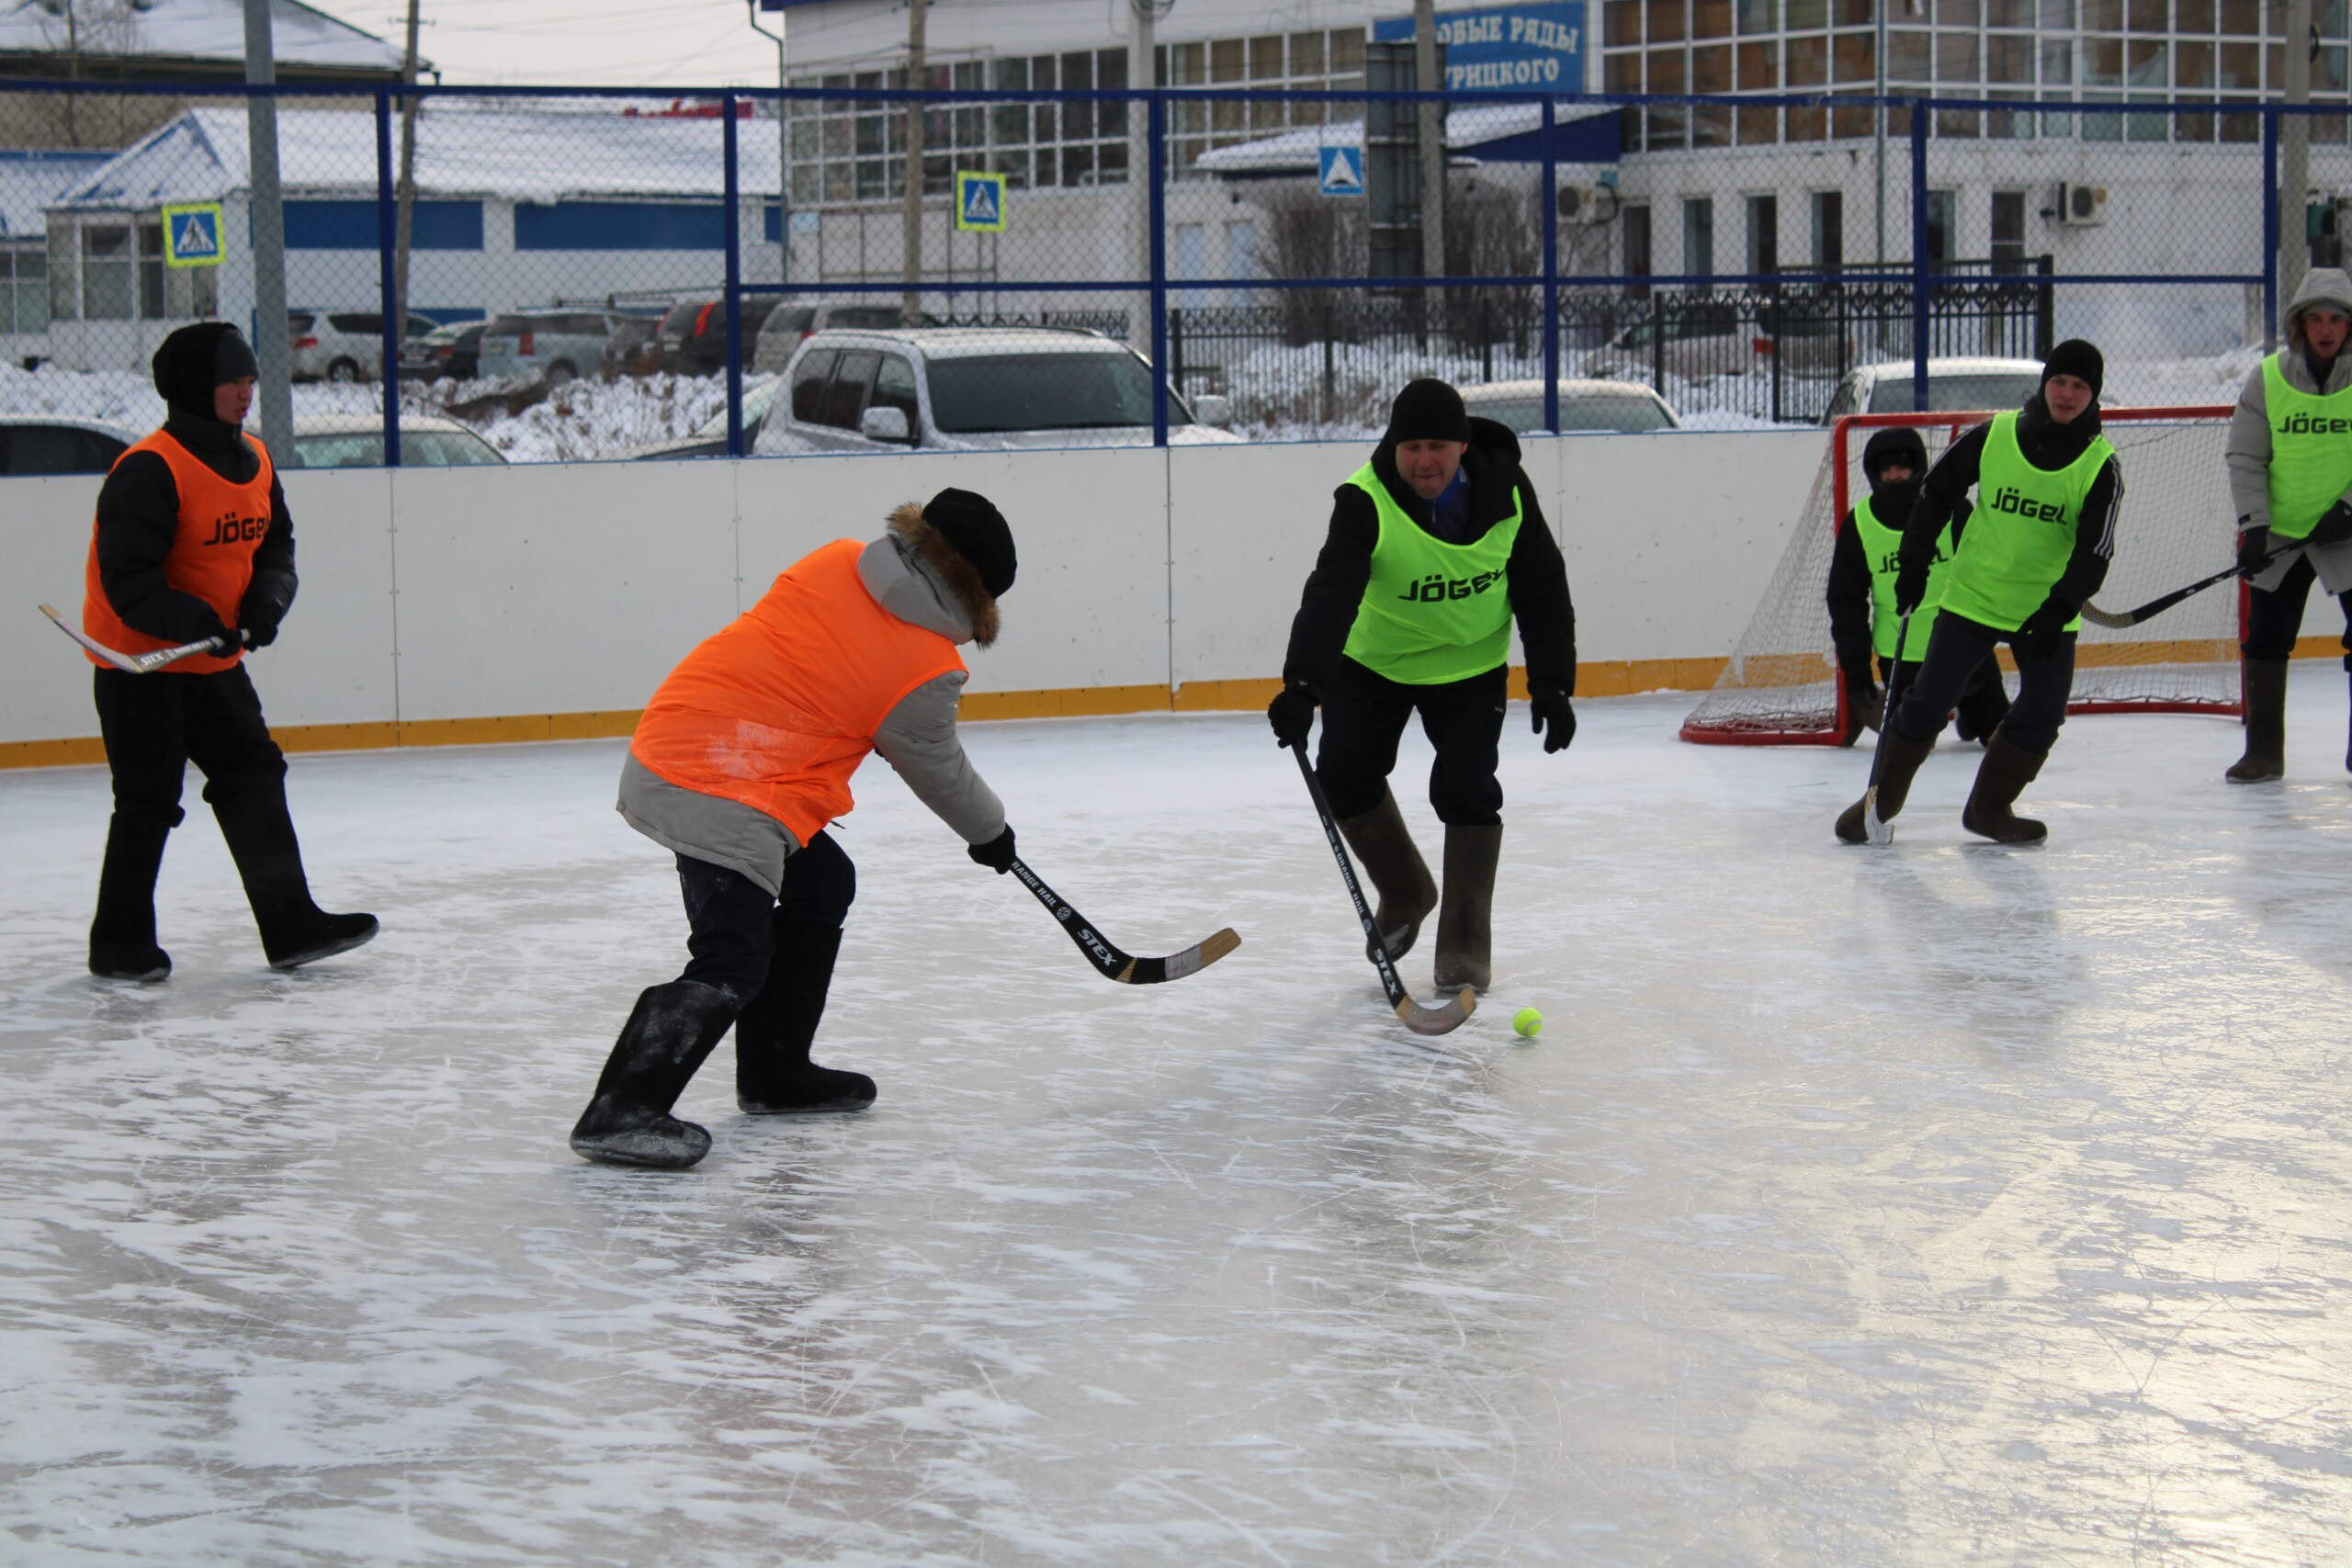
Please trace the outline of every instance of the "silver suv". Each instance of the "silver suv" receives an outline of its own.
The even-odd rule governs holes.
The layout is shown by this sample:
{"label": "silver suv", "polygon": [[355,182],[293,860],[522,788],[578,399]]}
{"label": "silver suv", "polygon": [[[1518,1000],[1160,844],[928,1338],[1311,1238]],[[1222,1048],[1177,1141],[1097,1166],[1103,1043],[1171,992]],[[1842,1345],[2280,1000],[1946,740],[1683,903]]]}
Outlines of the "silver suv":
{"label": "silver suv", "polygon": [[[349,311],[289,310],[290,378],[297,381],[346,382],[381,379],[384,372],[382,333],[384,316],[380,310]],[[433,319],[413,314],[408,317],[403,341],[426,334],[441,324]]]}
{"label": "silver suv", "polygon": [[[910,448],[960,450],[1149,445],[1153,410],[1152,367],[1125,344],[1086,331],[1031,328],[922,328],[882,331],[848,329],[821,332],[805,340],[786,368],[781,392],[762,423],[755,450],[758,455],[903,451]],[[1230,416],[1225,399],[1204,395],[1191,405],[1171,388],[1167,395],[1171,445],[1234,443],[1241,438],[1215,427]]]}
{"label": "silver suv", "polygon": [[541,381],[552,387],[602,369],[607,344],[630,318],[628,312],[603,309],[557,308],[504,313],[495,317],[484,330],[480,344],[477,374],[483,378]]}

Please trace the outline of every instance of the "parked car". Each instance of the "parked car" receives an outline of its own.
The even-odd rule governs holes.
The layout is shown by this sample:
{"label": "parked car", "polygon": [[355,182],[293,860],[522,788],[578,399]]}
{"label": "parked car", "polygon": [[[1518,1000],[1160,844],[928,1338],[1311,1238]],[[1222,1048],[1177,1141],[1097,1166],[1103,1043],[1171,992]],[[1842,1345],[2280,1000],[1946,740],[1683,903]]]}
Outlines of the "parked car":
{"label": "parked car", "polygon": [[469,379],[478,374],[479,345],[487,322],[447,323],[403,344],[400,373],[404,380]]}
{"label": "parked car", "polygon": [[0,476],[33,476],[107,473],[124,450],[144,437],[144,433],[104,421],[56,416],[0,416]]}
{"label": "parked car", "polygon": [[[1579,367],[1584,378],[1645,380],[1658,369],[1687,381],[1769,370],[1776,358],[1783,373],[1826,377],[1838,373],[1855,358],[1852,336],[1834,317],[1825,317],[1799,305],[1766,305],[1750,316],[1736,301],[1700,301],[1625,328],[1600,348],[1589,353]],[[1659,327],[1667,333],[1662,349],[1652,349]]]}
{"label": "parked car", "polygon": [[[661,319],[656,333],[662,369],[683,375],[711,375],[722,370],[727,360],[724,300],[715,295],[675,303]],[[738,308],[740,339],[747,347],[754,343],[767,314],[780,302],[775,294],[741,294]]]}
{"label": "parked car", "polygon": [[[624,455],[630,459],[681,458],[725,455],[727,444],[727,413],[724,408],[698,427],[690,434],[635,447]],[[746,383],[742,404],[743,450],[753,451],[758,432],[783,379],[773,376],[756,385]]]}
{"label": "parked car", "polygon": [[[1927,360],[1928,409],[1935,412],[1999,412],[2016,409],[2040,389],[2041,367],[2040,361],[2020,358],[1949,357]],[[1914,363],[1907,359],[1858,366],[1841,380],[1820,422],[1825,426],[1850,413],[1913,412],[1915,403]]]}
{"label": "parked car", "polygon": [[[1678,428],[1680,423],[1662,397],[1645,384],[1607,379],[1564,379],[1557,382],[1558,431],[1632,433]],[[1464,403],[1471,414],[1497,421],[1517,434],[1545,431],[1542,380],[1525,379],[1461,388]]]}
{"label": "parked car", "polygon": [[605,348],[620,323],[630,319],[627,312],[599,308],[560,308],[503,313],[493,319],[481,336],[481,376],[559,385],[603,368]]}
{"label": "parked car", "polygon": [[[823,452],[889,452],[913,448],[963,450],[1132,445],[1148,442],[1154,398],[1151,366],[1125,344],[1087,331],[1028,328],[919,328],[890,331],[843,329],[822,332],[804,341],[782,377],[786,387],[763,421],[756,449],[761,456]],[[1238,442],[1238,435],[1214,427],[1229,416],[1224,398],[1203,396],[1195,406],[1169,389],[1170,441],[1179,445]]]}
{"label": "parked car", "polygon": [[[297,310],[288,312],[291,378],[297,381],[327,380],[340,382],[381,379],[383,375],[382,312]],[[440,323],[427,317],[409,315],[402,343],[433,332]]]}
{"label": "parked car", "polygon": [[772,309],[759,331],[749,368],[763,373],[780,373],[801,341],[817,332],[835,328],[894,329],[903,324],[903,305],[871,296],[857,299],[825,301],[788,299]]}
{"label": "parked car", "polygon": [[[282,444],[270,444],[286,467],[310,468],[371,468],[385,466],[385,443],[380,416],[367,414],[298,416],[294,422],[290,454],[283,451]],[[445,416],[403,413],[400,423],[403,467],[482,466],[505,464],[505,457],[466,423]]]}

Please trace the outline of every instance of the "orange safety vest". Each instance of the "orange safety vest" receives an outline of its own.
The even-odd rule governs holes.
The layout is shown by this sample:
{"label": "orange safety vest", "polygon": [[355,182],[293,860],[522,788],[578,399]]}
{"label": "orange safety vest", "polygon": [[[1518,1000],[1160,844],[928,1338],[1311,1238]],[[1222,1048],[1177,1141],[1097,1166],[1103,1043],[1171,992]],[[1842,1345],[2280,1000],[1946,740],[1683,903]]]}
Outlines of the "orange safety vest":
{"label": "orange safety vest", "polygon": [[[164,431],[158,430],[118,457],[117,465],[137,452],[153,452],[169,467],[178,498],[177,530],[163,564],[168,585],[209,604],[226,627],[236,628],[241,602],[253,578],[253,560],[272,523],[273,465],[262,442],[249,434],[243,434],[259,458],[254,477],[240,484],[220,476]],[[121,652],[142,653],[175,646],[169,641],[128,626],[117,614],[102,587],[95,524],[86,567],[83,629],[95,641]],[[213,673],[234,667],[243,657],[242,649],[227,658],[195,654],[166,667],[164,673]],[[90,654],[93,663],[107,662]]]}
{"label": "orange safety vest", "polygon": [[753,608],[694,649],[667,677],[641,714],[629,750],[643,766],[678,787],[740,802],[782,822],[802,844],[854,806],[849,779],[872,749],[875,734],[899,702],[925,681],[967,668],[953,640],[893,615],[873,598],[857,572],[864,544],[846,538],[820,547],[786,570]]}

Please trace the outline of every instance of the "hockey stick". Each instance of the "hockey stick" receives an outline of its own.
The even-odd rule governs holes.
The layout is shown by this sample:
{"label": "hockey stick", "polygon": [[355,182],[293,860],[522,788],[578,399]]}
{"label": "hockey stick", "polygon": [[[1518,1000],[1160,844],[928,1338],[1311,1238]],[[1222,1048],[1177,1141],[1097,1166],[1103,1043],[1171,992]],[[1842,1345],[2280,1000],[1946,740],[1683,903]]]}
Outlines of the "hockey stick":
{"label": "hockey stick", "polygon": [[147,673],[195,654],[224,655],[231,650],[222,648],[220,638],[210,638],[135,655],[122,652],[99,644],[66,620],[55,608],[44,603],[37,607],[63,632],[88,651],[116,668],[130,673]]}
{"label": "hockey stick", "polygon": [[1893,829],[1877,815],[1877,802],[1883,755],[1900,693],[1911,614],[1906,612],[1900,617],[1894,671],[1890,673],[1885,701],[1883,706],[1878,743],[1874,745],[1871,772],[1864,796],[1863,826],[1870,842],[1882,846],[1892,842]]}
{"label": "hockey stick", "polygon": [[2119,628],[2131,626],[2162,613],[2191,596],[2231,578],[2252,577],[2275,561],[2301,547],[2310,541],[2300,540],[2267,555],[2250,568],[2231,567],[2123,613],[2109,613],[2086,601],[2080,610],[2082,618],[2103,627]]}
{"label": "hockey stick", "polygon": [[1477,1003],[1475,989],[1465,987],[1442,1007],[1433,1010],[1422,1008],[1411,998],[1396,974],[1373,913],[1363,895],[1320,783],[1308,762],[1304,743],[1292,748],[1367,939],[1367,951],[1379,975],[1385,995],[1400,1021],[1416,1034],[1433,1036],[1450,1032],[1472,1016]]}
{"label": "hockey stick", "polygon": [[1105,977],[1124,984],[1147,985],[1183,978],[1201,970],[1236,949],[1241,941],[1230,928],[1224,928],[1193,946],[1165,957],[1136,957],[1125,953],[1102,937],[1081,915],[1016,855],[1009,868],[1061,925],[1071,940]]}

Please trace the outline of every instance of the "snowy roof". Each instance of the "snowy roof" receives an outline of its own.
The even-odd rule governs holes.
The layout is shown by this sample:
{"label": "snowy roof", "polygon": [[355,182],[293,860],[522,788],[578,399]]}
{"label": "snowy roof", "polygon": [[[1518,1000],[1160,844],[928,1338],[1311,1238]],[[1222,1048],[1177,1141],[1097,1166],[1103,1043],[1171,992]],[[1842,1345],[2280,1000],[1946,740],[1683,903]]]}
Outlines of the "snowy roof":
{"label": "snowy roof", "polygon": [[[427,104],[417,118],[416,189],[429,197],[500,197],[536,202],[605,197],[711,197],[724,194],[723,122],[714,118],[627,114],[617,100],[582,108],[524,108],[447,101]],[[62,194],[51,206],[143,209],[166,202],[216,199],[250,187],[246,117],[243,108],[201,107],[186,111]],[[288,110],[278,115],[281,186],[288,195],[375,197],[377,190],[376,122],[372,114],[361,111]],[[745,193],[775,190],[778,152],[774,136],[745,135],[738,142],[739,181]]]}
{"label": "snowy roof", "polygon": [[[1317,171],[1320,147],[1363,148],[1364,123],[1361,119],[1300,128],[1211,151],[1195,161],[1198,171],[1227,176],[1271,175]],[[1542,106],[1534,102],[1510,102],[1451,107],[1445,118],[1443,140],[1449,152],[1474,156],[1493,143],[1535,134],[1541,128]],[[1598,107],[1564,99],[1555,101],[1555,130],[1616,112],[1614,106]]]}
{"label": "snowy roof", "polygon": [[60,194],[114,155],[104,152],[62,151],[0,151],[0,236],[40,235],[44,230],[42,212]]}
{"label": "snowy roof", "polygon": [[[131,0],[118,12],[82,21],[77,40],[84,54],[109,58],[243,62],[245,54],[242,0]],[[283,65],[397,72],[402,67],[402,51],[389,42],[295,0],[271,0],[273,57]],[[0,0],[0,54],[62,54],[68,46],[64,0]]]}

